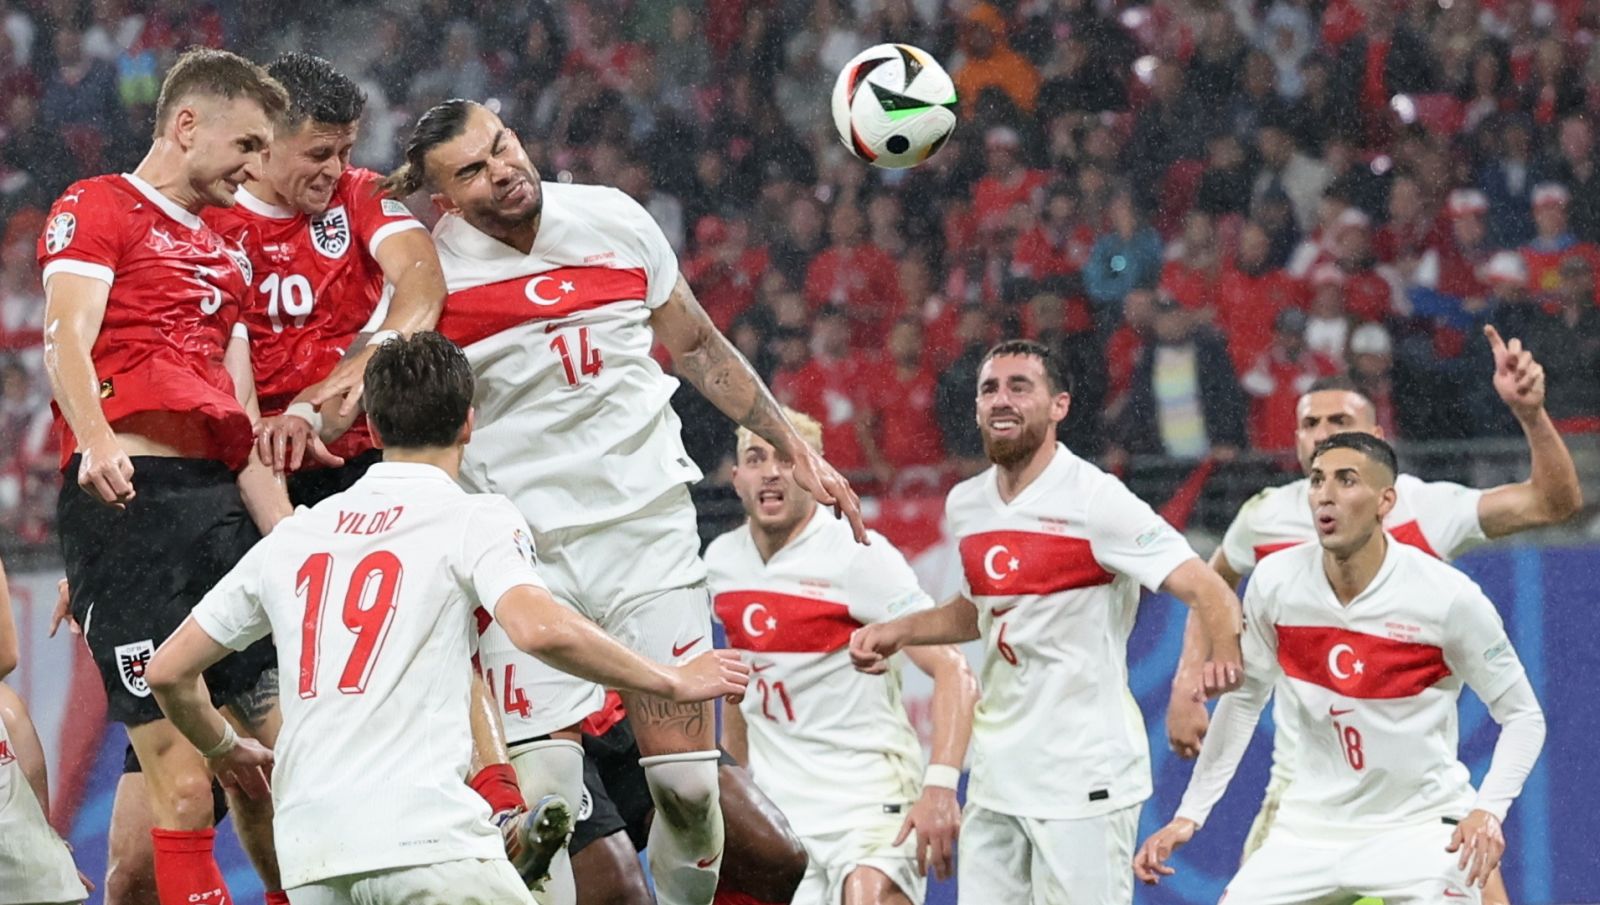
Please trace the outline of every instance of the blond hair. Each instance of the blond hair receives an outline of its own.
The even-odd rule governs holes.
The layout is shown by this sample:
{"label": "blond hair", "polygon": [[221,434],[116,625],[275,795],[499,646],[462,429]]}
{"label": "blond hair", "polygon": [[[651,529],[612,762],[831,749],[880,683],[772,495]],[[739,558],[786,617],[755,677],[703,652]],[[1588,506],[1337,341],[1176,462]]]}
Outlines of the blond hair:
{"label": "blond hair", "polygon": [[231,101],[241,97],[257,103],[272,121],[282,119],[289,106],[289,98],[283,86],[262,67],[242,57],[227,51],[208,48],[191,48],[181,55],[165,76],[155,110],[155,138],[160,136],[170,118],[183,101],[195,96],[207,96]]}
{"label": "blond hair", "polygon": [[[820,422],[808,415],[782,405],[781,411],[801,438],[819,455],[823,453],[822,426]],[[736,432],[736,453],[741,455],[750,445],[756,434],[741,425]]]}

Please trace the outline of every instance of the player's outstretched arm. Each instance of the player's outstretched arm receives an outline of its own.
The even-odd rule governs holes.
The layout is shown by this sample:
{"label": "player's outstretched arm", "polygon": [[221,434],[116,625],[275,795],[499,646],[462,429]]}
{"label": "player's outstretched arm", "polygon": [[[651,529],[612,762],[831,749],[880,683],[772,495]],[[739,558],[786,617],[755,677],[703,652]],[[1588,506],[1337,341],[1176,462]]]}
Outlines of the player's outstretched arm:
{"label": "player's outstretched arm", "polygon": [[1167,577],[1161,589],[1184,602],[1201,624],[1206,653],[1201,671],[1201,686],[1206,694],[1214,696],[1238,688],[1243,680],[1244,668],[1240,637],[1242,629],[1241,604],[1233,589],[1212,569],[1195,557],[1182,564]]}
{"label": "player's outstretched arm", "polygon": [[608,635],[589,620],[556,602],[544,589],[524,584],[506,590],[494,608],[494,617],[518,648],[560,670],[586,680],[623,691],[651,695],[681,703],[692,703],[724,697],[737,702],[743,695],[751,669],[732,650],[712,650],[679,667],[660,665],[640,656]]}
{"label": "player's outstretched arm", "polygon": [[90,353],[102,326],[111,286],[102,280],[73,273],[53,273],[45,283],[44,349],[46,369],[56,404],[76,438],[82,453],[77,481],[83,490],[107,505],[123,508],[134,496],[132,481],[134,466],[120,445],[100,405],[100,383]]}
{"label": "player's outstretched arm", "polygon": [[202,675],[203,671],[232,652],[215,640],[190,615],[157,650],[146,671],[146,681],[166,717],[205,758],[214,775],[226,787],[238,790],[251,798],[264,798],[270,795],[266,773],[273,761],[271,752],[254,739],[238,736],[235,729],[211,703]]}
{"label": "player's outstretched arm", "polygon": [[[390,235],[379,244],[375,256],[386,281],[395,287],[388,313],[374,337],[397,334],[408,338],[415,332],[434,329],[441,315],[446,293],[442,270],[432,238],[426,230],[410,229]],[[370,343],[358,353],[344,358],[309,394],[310,405],[319,406],[342,397],[338,410],[342,418],[349,419],[355,414],[363,392],[365,366],[379,343]]]}
{"label": "player's outstretched arm", "polygon": [[1582,507],[1582,490],[1571,454],[1545,409],[1545,380],[1543,368],[1522,345],[1520,339],[1503,340],[1491,324],[1483,328],[1495,359],[1494,385],[1503,402],[1512,410],[1528,439],[1531,464],[1529,480],[1485,490],[1479,501],[1479,522],[1486,536],[1494,538],[1567,520]]}
{"label": "player's outstretched arm", "polygon": [[884,622],[874,623],[856,630],[852,635],[849,649],[853,665],[859,671],[870,674],[880,674],[888,670],[888,660],[903,647],[954,644],[979,639],[978,612],[973,602],[958,594],[936,608],[924,610]]}
{"label": "player's outstretched arm", "polygon": [[932,711],[932,750],[921,796],[912,806],[893,844],[898,846],[915,831],[918,868],[925,873],[931,868],[940,880],[948,879],[954,873],[954,860],[961,819],[960,805],[957,801],[957,784],[971,735],[973,714],[979,695],[978,685],[966,658],[958,648],[950,645],[906,648],[906,653],[915,665],[933,680]]}
{"label": "player's outstretched arm", "polygon": [[759,376],[732,343],[719,332],[681,275],[667,301],[651,313],[651,328],[670,353],[678,372],[729,418],[771,443],[782,461],[793,463],[795,480],[823,505],[834,507],[835,513],[849,519],[858,543],[868,543],[857,495],[845,479],[798,435]]}

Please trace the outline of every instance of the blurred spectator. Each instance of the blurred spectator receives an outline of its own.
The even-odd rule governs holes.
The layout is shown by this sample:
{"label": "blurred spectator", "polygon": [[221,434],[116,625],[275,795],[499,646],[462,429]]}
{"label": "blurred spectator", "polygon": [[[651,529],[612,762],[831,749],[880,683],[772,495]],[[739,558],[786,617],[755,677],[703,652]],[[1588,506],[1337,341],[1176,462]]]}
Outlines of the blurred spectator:
{"label": "blurred spectator", "polygon": [[1057,42],[1041,74],[1044,80],[1038,94],[1038,106],[1041,117],[1052,118],[1067,112],[1095,112],[1124,109],[1127,104],[1125,83],[1118,76],[1115,68],[1094,57],[1096,50],[1104,52],[1104,48],[1074,28],[1064,39]]}
{"label": "blurred spectator", "polygon": [[1533,181],[1530,128],[1521,115],[1510,114],[1500,118],[1498,125],[1480,130],[1479,135],[1488,159],[1478,172],[1477,181],[1488,202],[1489,240],[1497,247],[1518,247],[1532,237],[1533,229],[1530,214]]}
{"label": "blurred spectator", "polygon": [[1305,150],[1318,157],[1329,138],[1336,135],[1346,137],[1356,134],[1359,128],[1359,116],[1350,93],[1332,82],[1334,75],[1331,62],[1321,56],[1313,56],[1307,59],[1301,70],[1302,93],[1292,109],[1287,125],[1295,141]]}
{"label": "blurred spectator", "polygon": [[1254,174],[1238,137],[1231,133],[1220,133],[1208,139],[1206,169],[1197,188],[1194,206],[1196,210],[1214,217],[1245,214],[1248,210]]}
{"label": "blurred spectator", "polygon": [[854,203],[842,201],[835,205],[829,220],[830,246],[812,260],[805,277],[805,296],[814,309],[836,311],[850,323],[850,340],[859,347],[878,347],[885,338],[889,325],[905,308],[897,283],[895,263],[885,252],[865,242],[863,218]]}
{"label": "blurred spectator", "polygon": [[1346,275],[1336,264],[1326,263],[1318,266],[1311,276],[1311,299],[1305,336],[1307,347],[1342,366],[1350,329],[1350,322],[1345,299]]}
{"label": "blurred spectator", "polygon": [[901,257],[907,249],[907,242],[903,229],[904,215],[898,198],[892,194],[882,193],[873,196],[867,205],[868,239],[871,244],[892,257]]}
{"label": "blurred spectator", "polygon": [[1305,0],[1276,0],[1268,6],[1257,25],[1254,40],[1255,45],[1267,54],[1275,70],[1275,79],[1280,95],[1287,99],[1295,99],[1304,95],[1305,85],[1302,64],[1313,50],[1312,17]]}
{"label": "blurred spectator", "polygon": [[[1511,269],[1523,260],[1514,253],[1504,252],[1491,259],[1487,275],[1493,291],[1483,308],[1473,312],[1467,335],[1473,339],[1466,344],[1462,364],[1462,374],[1488,375],[1495,369],[1489,343],[1478,338],[1484,324],[1493,324],[1507,341],[1518,338],[1529,350],[1547,350],[1569,341],[1566,329],[1560,318],[1546,311],[1528,288],[1526,270],[1518,274]],[[1520,433],[1516,420],[1500,399],[1491,381],[1461,379],[1467,415],[1478,435],[1512,435]]]}
{"label": "blurred spectator", "polygon": [[[31,349],[42,344],[44,301],[39,269],[35,258],[33,236],[24,234],[19,229],[7,232],[5,246],[0,249],[0,350]],[[24,218],[19,216],[13,219],[19,224]]]}
{"label": "blurred spectator", "polygon": [[1097,309],[1097,323],[1115,325],[1123,298],[1134,289],[1154,287],[1158,281],[1162,264],[1162,247],[1157,231],[1142,221],[1133,194],[1123,189],[1112,197],[1108,210],[1108,229],[1097,237],[1083,274],[1085,289]]}
{"label": "blurred spectator", "polygon": [[1297,149],[1286,119],[1267,118],[1256,134],[1256,146],[1261,159],[1261,166],[1254,183],[1253,198],[1276,192],[1285,195],[1292,204],[1296,223],[1302,233],[1316,226],[1319,201],[1332,176],[1325,167]]}
{"label": "blurred spectator", "polygon": [[1349,351],[1349,376],[1373,404],[1377,424],[1391,441],[1402,436],[1396,414],[1392,343],[1388,330],[1381,324],[1367,323],[1358,327],[1351,335]]}
{"label": "blurred spectator", "polygon": [[985,134],[986,173],[973,190],[973,210],[980,229],[998,227],[1007,219],[1015,205],[1029,205],[1036,209],[1042,206],[1047,179],[1045,173],[1027,168],[1021,161],[1019,155],[1021,138],[1011,127],[993,127]]}
{"label": "blurred spectator", "polygon": [[1251,446],[1264,451],[1277,452],[1293,449],[1295,445],[1298,400],[1317,378],[1337,373],[1340,369],[1334,362],[1308,348],[1304,339],[1309,318],[1298,308],[1287,308],[1277,313],[1272,324],[1272,339],[1267,349],[1258,355],[1250,368],[1240,377],[1240,386],[1251,398]]}
{"label": "blurred spectator", "polygon": [[1431,287],[1446,295],[1458,298],[1481,297],[1487,291],[1478,274],[1495,249],[1488,243],[1487,218],[1488,200],[1482,193],[1474,189],[1452,191],[1446,205],[1450,231],[1447,237],[1440,240],[1431,254],[1419,268],[1418,285]]}
{"label": "blurred spectator", "polygon": [[1272,326],[1281,311],[1302,305],[1302,290],[1287,273],[1269,265],[1270,241],[1265,231],[1257,223],[1249,222],[1241,228],[1238,252],[1230,266],[1223,272],[1217,291],[1218,306],[1216,324],[1226,340],[1236,371],[1242,373],[1251,367],[1272,341]]}
{"label": "blurred spectator", "polygon": [[1595,272],[1587,258],[1574,256],[1564,260],[1560,266],[1559,313],[1557,318],[1564,337],[1549,348],[1529,347],[1545,368],[1547,391],[1546,407],[1562,429],[1600,432],[1600,308],[1596,305]]}
{"label": "blurred spectator", "polygon": [[1224,127],[1235,135],[1251,135],[1265,121],[1284,121],[1289,110],[1276,89],[1274,67],[1269,57],[1259,52],[1242,55],[1242,65],[1239,80],[1239,91],[1232,95],[1231,101],[1221,98],[1214,99],[1222,106]]}
{"label": "blurred spectator", "polygon": [[631,162],[626,164],[619,170],[616,180],[616,186],[642,204],[663,231],[675,251],[681,255],[686,251],[686,230],[684,206],[676,196],[655,188],[648,168],[641,163]]}
{"label": "blurred spectator", "polygon": [[995,339],[993,327],[985,310],[975,306],[962,308],[956,334],[962,351],[939,375],[936,393],[936,414],[947,454],[956,460],[958,471],[964,476],[976,473],[987,466],[981,436],[974,417],[974,402],[982,359]]}
{"label": "blurred spectator", "polygon": [[1192,211],[1185,218],[1181,239],[1169,249],[1170,256],[1163,266],[1159,282],[1161,292],[1199,315],[1206,323],[1215,319],[1221,273],[1221,256],[1212,219],[1202,212]]}
{"label": "blurred spectator", "polygon": [[850,326],[842,311],[824,308],[816,314],[812,328],[809,359],[798,367],[786,366],[774,376],[773,393],[781,403],[819,419],[823,426],[823,441],[830,462],[848,477],[859,479],[867,476],[869,464],[858,435],[858,419],[866,405],[863,377],[874,365],[851,347]]}
{"label": "blurred spectator", "polygon": [[1301,235],[1290,200],[1283,191],[1275,189],[1254,197],[1249,214],[1251,220],[1260,225],[1269,238],[1268,265],[1274,269],[1283,269],[1288,267],[1295,252],[1301,243]]}
{"label": "blurred spectator", "polygon": [[1089,259],[1095,240],[1094,232],[1079,214],[1077,195],[1070,187],[1060,186],[1049,193],[1044,209],[1044,218],[1035,221],[1016,241],[1013,269],[1033,281],[1040,282],[1059,277],[1077,277]]}
{"label": "blurred spectator", "polygon": [[1358,209],[1350,208],[1339,217],[1334,237],[1334,261],[1345,276],[1343,296],[1346,313],[1357,321],[1383,321],[1395,313],[1395,287],[1376,270],[1376,259],[1373,253],[1369,218]]}
{"label": "blurred spectator", "polygon": [[1536,231],[1534,238],[1520,250],[1528,270],[1528,289],[1538,298],[1554,297],[1560,286],[1560,263],[1570,257],[1585,258],[1593,268],[1600,260],[1600,249],[1576,238],[1569,230],[1567,213],[1570,197],[1566,188],[1558,183],[1540,183],[1532,192],[1532,213]]}
{"label": "blurred spectator", "polygon": [[1208,111],[1187,87],[1185,71],[1177,62],[1168,60],[1158,64],[1151,78],[1149,99],[1139,111],[1126,150],[1128,173],[1143,202],[1149,205],[1159,204],[1165,200],[1158,197],[1158,186],[1172,164],[1178,161],[1199,159],[1202,155],[1205,139],[1217,126],[1214,110]]}
{"label": "blurred spectator", "polygon": [[784,223],[770,239],[770,256],[772,264],[786,276],[792,284],[798,286],[806,283],[809,262],[825,247],[824,218],[820,204],[812,197],[800,197],[790,203]]}
{"label": "blurred spectator", "polygon": [[1584,114],[1578,114],[1562,119],[1554,158],[1544,168],[1551,181],[1564,185],[1570,193],[1568,212],[1571,230],[1580,241],[1600,244],[1600,170],[1597,166],[1592,127]]}
{"label": "blurred spectator", "polygon": [[935,413],[935,401],[938,379],[936,373],[926,366],[923,355],[923,332],[919,317],[907,315],[897,319],[889,334],[887,355],[880,365],[864,369],[864,408],[859,423],[861,440],[872,475],[886,489],[905,469],[940,465],[947,459]]}
{"label": "blurred spectator", "polygon": [[718,328],[725,331],[754,302],[757,283],[767,267],[767,254],[764,248],[750,246],[749,224],[742,220],[729,222],[709,215],[697,224],[695,234],[697,253],[683,264],[683,277],[692,285],[699,300]]}
{"label": "blurred spectator", "polygon": [[1191,460],[1212,456],[1224,460],[1231,459],[1245,444],[1245,403],[1221,338],[1208,328],[1197,325],[1195,316],[1170,299],[1157,299],[1151,344],[1147,346],[1134,372],[1126,405],[1114,433],[1120,448],[1130,454],[1160,455]]}
{"label": "blurred spectator", "polygon": [[73,181],[78,169],[71,151],[57,129],[40,118],[38,100],[28,94],[16,94],[7,103],[9,131],[0,149],[0,158],[8,167],[17,170],[23,185],[9,190],[19,196],[22,202],[46,207]]}
{"label": "blurred spectator", "polygon": [[436,61],[434,67],[422,70],[411,80],[407,96],[413,109],[424,110],[448,98],[486,99],[488,94],[488,71],[479,51],[479,33],[477,27],[468,21],[457,19],[446,25],[442,49],[423,58]]}
{"label": "blurred spectator", "polygon": [[56,67],[46,81],[41,99],[41,107],[46,124],[53,128],[64,129],[101,127],[119,120],[121,112],[115,73],[109,63],[91,57],[84,52],[82,32],[68,28],[56,32],[54,40]]}
{"label": "blurred spectator", "polygon": [[1373,240],[1373,252],[1378,262],[1393,269],[1404,285],[1415,285],[1418,267],[1427,250],[1439,244],[1442,237],[1439,220],[1430,214],[1421,188],[1416,180],[1403,176],[1395,179],[1390,187],[1387,222],[1378,230]]}
{"label": "blurred spectator", "polygon": [[1134,372],[1152,336],[1156,310],[1156,292],[1141,289],[1130,292],[1124,300],[1124,319],[1106,343],[1107,390],[1106,421],[1115,423],[1126,404]]}
{"label": "blurred spectator", "polygon": [[697,100],[696,94],[707,82],[711,73],[711,60],[704,33],[693,11],[684,3],[673,4],[670,14],[668,39],[657,47],[654,59],[654,76],[664,88],[660,101],[684,114],[692,113]]}
{"label": "blurred spectator", "polygon": [[1033,112],[1040,84],[1040,74],[1033,64],[1011,47],[1007,34],[1007,22],[997,8],[979,1],[968,8],[960,29],[960,62],[956,63],[952,75],[964,112],[971,114],[986,88],[1000,89],[1020,111],[1029,114]]}

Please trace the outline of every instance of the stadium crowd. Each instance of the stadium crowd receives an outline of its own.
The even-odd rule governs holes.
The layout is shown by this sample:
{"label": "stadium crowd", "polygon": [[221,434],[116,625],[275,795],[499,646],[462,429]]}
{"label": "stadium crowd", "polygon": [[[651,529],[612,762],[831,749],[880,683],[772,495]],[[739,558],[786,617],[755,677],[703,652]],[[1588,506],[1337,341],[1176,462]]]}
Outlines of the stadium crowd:
{"label": "stadium crowd", "polygon": [[[1590,113],[1600,102],[1600,4],[1581,0],[1156,0],[1147,4],[1085,0],[523,0],[273,4],[271,16],[240,0],[0,0],[0,530],[27,543],[49,538],[58,476],[41,355],[43,296],[34,252],[46,205],[72,180],[137,164],[163,70],[186,45],[225,46],[264,59],[289,47],[318,51],[358,74],[370,98],[356,164],[387,170],[415,114],[448,96],[484,99],[518,130],[545,179],[615,184],[642,201],[664,228],[704,306],[788,404],[823,421],[828,458],[870,490],[946,484],[983,463],[971,402],[981,352],[1000,336],[1024,335],[1060,348],[1076,386],[1064,438],[1077,450],[1115,463],[1139,454],[1194,461],[1292,449],[1296,398],[1317,377],[1347,371],[1375,401],[1387,433],[1411,441],[1515,435],[1518,425],[1492,390],[1485,323],[1527,343],[1547,369],[1550,412],[1564,432],[1600,431],[1600,159]],[[857,51],[880,40],[917,43],[943,61],[957,82],[962,122],[946,148],[918,170],[880,172],[853,160],[835,137],[827,100],[835,73]],[[728,453],[728,424],[686,385],[677,401],[692,451],[712,475]]]}

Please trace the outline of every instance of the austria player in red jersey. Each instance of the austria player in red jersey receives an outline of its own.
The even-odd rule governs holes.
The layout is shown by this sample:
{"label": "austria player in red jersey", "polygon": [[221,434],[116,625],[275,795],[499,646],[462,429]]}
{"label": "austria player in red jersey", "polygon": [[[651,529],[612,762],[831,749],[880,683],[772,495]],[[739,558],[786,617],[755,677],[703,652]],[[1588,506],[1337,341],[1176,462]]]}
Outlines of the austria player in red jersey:
{"label": "austria player in red jersey", "polygon": [[[252,279],[249,260],[199,219],[205,206],[231,206],[237,186],[258,175],[275,120],[287,106],[283,89],[258,66],[228,52],[199,49],[184,55],[168,72],[158,101],[153,147],[133,173],[80,180],[56,201],[38,247],[46,296],[46,359],[62,436],[65,471],[57,513],[72,609],[101,673],[111,718],[124,724],[146,768],[154,822],[155,872],[162,905],[187,905],[228,895],[211,850],[213,817],[212,777],[206,761],[163,717],[143,676],[155,645],[179,625],[199,598],[235,564],[288,505],[264,464],[251,461],[255,399],[239,307]],[[268,644],[230,657],[206,673],[209,690],[248,734],[272,733],[254,702],[274,659]],[[238,832],[273,887],[269,802],[234,799]]]}
{"label": "austria player in red jersey", "polygon": [[378,457],[363,418],[326,448],[316,432],[322,417],[312,403],[326,388],[323,382],[364,364],[375,345],[360,342],[389,283],[394,292],[377,337],[432,329],[444,304],[444,283],[432,239],[403,203],[380,192],[381,175],[349,164],[366,98],[358,86],[323,58],[292,52],[279,57],[266,68],[287,90],[291,102],[261,174],[238,189],[235,206],[208,211],[206,222],[242,247],[254,266],[254,282],[243,308],[263,421],[257,445],[279,471],[295,472],[288,481],[293,503],[307,506],[346,488]]}

